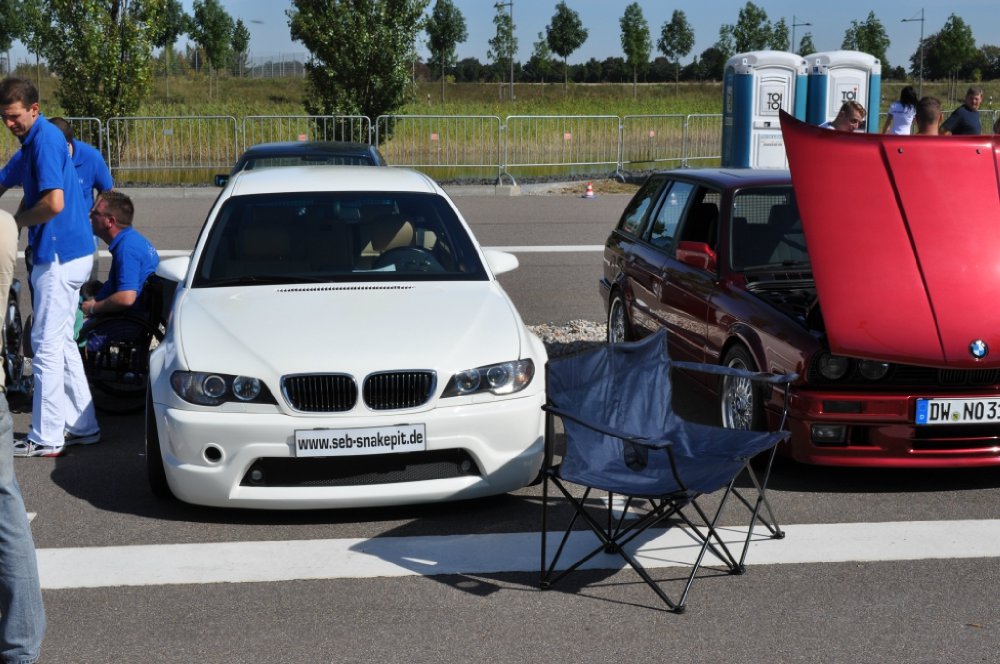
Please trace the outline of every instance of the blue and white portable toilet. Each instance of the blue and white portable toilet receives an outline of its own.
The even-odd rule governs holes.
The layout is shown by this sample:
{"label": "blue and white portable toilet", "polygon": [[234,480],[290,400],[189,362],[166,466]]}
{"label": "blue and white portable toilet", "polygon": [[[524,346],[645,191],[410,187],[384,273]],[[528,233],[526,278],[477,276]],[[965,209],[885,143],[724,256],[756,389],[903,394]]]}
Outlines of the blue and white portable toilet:
{"label": "blue and white portable toilet", "polygon": [[870,54],[856,51],[841,50],[816,53],[805,56],[808,66],[808,95],[806,119],[809,123],[818,125],[834,119],[845,101],[856,101],[864,105],[868,115],[866,125],[868,133],[879,133],[878,118],[881,95],[881,65],[879,60]]}
{"label": "blue and white portable toilet", "polygon": [[801,56],[786,52],[766,50],[735,55],[726,62],[723,91],[724,99],[722,150],[722,166],[742,168],[788,168],[779,122],[779,110],[783,110],[800,119],[805,120],[806,102],[806,60]]}

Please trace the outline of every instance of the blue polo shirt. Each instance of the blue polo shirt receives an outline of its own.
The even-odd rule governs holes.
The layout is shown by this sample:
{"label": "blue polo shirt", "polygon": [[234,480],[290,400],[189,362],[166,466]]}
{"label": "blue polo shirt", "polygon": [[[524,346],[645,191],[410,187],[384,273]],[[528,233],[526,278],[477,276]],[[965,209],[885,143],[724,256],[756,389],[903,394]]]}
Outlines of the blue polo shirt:
{"label": "blue polo shirt", "polygon": [[23,208],[27,209],[35,205],[44,192],[55,189],[62,189],[64,198],[64,209],[49,221],[29,228],[28,238],[36,265],[53,262],[58,254],[60,261],[64,263],[93,253],[93,237],[88,215],[88,207],[85,203],[73,163],[63,133],[40,114],[22,142],[23,178]]}
{"label": "blue polo shirt", "polygon": [[116,292],[133,290],[137,292],[136,308],[145,280],[153,273],[159,262],[159,257],[155,249],[149,241],[137,231],[130,227],[124,227],[108,246],[112,257],[112,262],[108,278],[94,298],[101,301]]}
{"label": "blue polo shirt", "polygon": [[[93,206],[94,198],[94,189],[101,192],[113,189],[113,180],[104,158],[98,150],[86,143],[81,142],[74,139],[72,160],[75,167],[85,204]],[[0,171],[0,186],[10,188],[22,184],[24,167],[23,152],[17,151]]]}

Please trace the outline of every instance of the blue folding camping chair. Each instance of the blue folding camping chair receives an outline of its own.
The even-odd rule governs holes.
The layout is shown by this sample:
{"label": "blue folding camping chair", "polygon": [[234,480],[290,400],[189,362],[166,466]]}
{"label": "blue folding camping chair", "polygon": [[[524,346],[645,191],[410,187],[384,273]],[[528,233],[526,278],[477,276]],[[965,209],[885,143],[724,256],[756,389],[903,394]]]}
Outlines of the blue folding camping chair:
{"label": "blue folding camping chair", "polygon": [[[790,385],[798,376],[748,372],[723,366],[671,361],[668,355],[666,330],[662,330],[638,342],[610,344],[570,357],[553,360],[547,364],[547,418],[546,457],[543,469],[543,513],[541,555],[541,587],[548,588],[601,553],[620,555],[674,612],[680,613],[707,552],[720,561],[731,574],[741,574],[756,523],[765,524],[772,538],[784,537],[765,494],[776,446],[790,435],[784,429]],[[782,411],[774,431],[744,431],[689,422],[678,416],[672,409],[671,369],[675,368],[713,373],[731,379],[752,381],[765,397],[765,391],[781,395]],[[671,598],[639,562],[630,545],[654,527],[683,527],[698,548],[694,563],[676,600]],[[741,554],[734,555],[719,530],[719,520],[731,495],[737,495],[750,514]],[[551,484],[573,508],[573,514],[549,559],[549,513],[560,502],[549,496]],[[597,546],[581,552],[572,563],[561,560],[579,549],[567,545],[581,520],[598,539]],[[558,461],[555,446],[555,419],[563,421],[565,450]],[[750,479],[756,498],[743,497],[734,485],[744,473]],[[699,498],[722,491],[715,511],[702,507]],[[595,508],[591,493],[607,491],[607,504]],[[750,460],[764,452],[765,463],[760,475],[750,464]],[[625,499],[616,518],[612,505],[615,494]],[[638,505],[649,505],[644,514],[634,514]],[[582,495],[572,490],[572,484],[583,488]]]}

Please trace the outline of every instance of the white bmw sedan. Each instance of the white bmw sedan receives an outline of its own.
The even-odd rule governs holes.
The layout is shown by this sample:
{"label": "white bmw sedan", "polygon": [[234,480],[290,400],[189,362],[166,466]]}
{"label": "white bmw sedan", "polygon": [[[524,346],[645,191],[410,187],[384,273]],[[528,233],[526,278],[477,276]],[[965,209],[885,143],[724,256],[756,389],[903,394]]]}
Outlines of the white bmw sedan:
{"label": "white bmw sedan", "polygon": [[155,493],[202,505],[276,509],[376,506],[469,498],[512,491],[536,479],[543,455],[544,345],[526,327],[495,275],[518,266],[515,256],[481,248],[454,204],[433,180],[412,170],[312,166],[244,172],[234,176],[212,209],[191,256],[164,260],[156,273],[178,283],[165,338],[151,356],[146,415],[146,449],[150,484]]}

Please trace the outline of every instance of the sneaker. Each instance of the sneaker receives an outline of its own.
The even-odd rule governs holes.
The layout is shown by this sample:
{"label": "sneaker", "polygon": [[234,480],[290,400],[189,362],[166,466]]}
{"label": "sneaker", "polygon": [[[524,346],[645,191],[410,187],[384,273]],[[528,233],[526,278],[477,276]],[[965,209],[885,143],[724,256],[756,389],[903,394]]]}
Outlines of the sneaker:
{"label": "sneaker", "polygon": [[100,429],[90,434],[74,434],[66,431],[64,435],[65,442],[65,446],[78,445],[90,445],[100,442],[101,436]]}
{"label": "sneaker", "polygon": [[57,447],[47,446],[38,444],[26,439],[15,439],[13,446],[13,456],[18,457],[58,457],[63,455],[66,450],[63,446]]}

